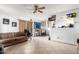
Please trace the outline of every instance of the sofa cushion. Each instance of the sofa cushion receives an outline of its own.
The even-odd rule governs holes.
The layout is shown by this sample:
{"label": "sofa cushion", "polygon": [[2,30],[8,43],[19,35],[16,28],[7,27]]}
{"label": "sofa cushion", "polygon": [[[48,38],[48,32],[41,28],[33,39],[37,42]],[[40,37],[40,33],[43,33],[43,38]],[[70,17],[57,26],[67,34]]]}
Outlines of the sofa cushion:
{"label": "sofa cushion", "polygon": [[4,39],[8,38],[7,32],[5,35],[5,33],[1,33],[0,35],[0,39]]}
{"label": "sofa cushion", "polygon": [[19,37],[15,37],[15,39],[26,39],[26,37],[25,36],[21,36]]}
{"label": "sofa cushion", "polygon": [[14,33],[8,33],[8,38],[13,38],[14,37]]}
{"label": "sofa cushion", "polygon": [[2,39],[1,41],[0,39],[0,43],[2,43],[7,40],[10,40],[8,39]]}
{"label": "sofa cushion", "polygon": [[1,38],[1,32],[0,34],[0,40]]}
{"label": "sofa cushion", "polygon": [[6,39],[4,40],[0,40],[1,43],[4,44],[8,43],[8,44],[15,41],[14,39]]}
{"label": "sofa cushion", "polygon": [[24,36],[25,36],[25,33],[21,32],[18,32],[14,34],[15,37]]}

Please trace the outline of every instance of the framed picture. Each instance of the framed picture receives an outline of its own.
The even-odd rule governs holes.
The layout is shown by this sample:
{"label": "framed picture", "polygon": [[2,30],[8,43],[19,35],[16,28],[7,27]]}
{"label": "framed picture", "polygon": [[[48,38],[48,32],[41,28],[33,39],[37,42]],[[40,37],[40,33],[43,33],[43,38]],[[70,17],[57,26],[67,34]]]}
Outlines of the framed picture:
{"label": "framed picture", "polygon": [[8,20],[10,19],[4,18],[3,19],[3,24],[9,24],[10,21]]}
{"label": "framed picture", "polygon": [[39,22],[34,22],[34,28],[36,29],[40,29],[41,27],[41,23]]}
{"label": "framed picture", "polygon": [[75,18],[77,15],[77,13],[73,12],[75,13],[72,13],[66,14],[68,18]]}
{"label": "framed picture", "polygon": [[17,27],[17,22],[12,22],[12,27]]}
{"label": "framed picture", "polygon": [[48,18],[48,21],[55,21],[56,19],[56,15],[52,15],[52,16]]}

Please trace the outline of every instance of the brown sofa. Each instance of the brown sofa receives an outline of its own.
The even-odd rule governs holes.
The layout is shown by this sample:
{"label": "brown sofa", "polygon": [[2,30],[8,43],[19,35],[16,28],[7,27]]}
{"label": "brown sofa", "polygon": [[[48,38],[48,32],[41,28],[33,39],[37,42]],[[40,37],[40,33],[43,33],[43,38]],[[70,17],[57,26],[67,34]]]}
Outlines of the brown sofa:
{"label": "brown sofa", "polygon": [[16,32],[12,33],[0,33],[0,43],[3,44],[4,47],[10,46],[15,44],[27,41],[27,35],[26,37],[25,33],[21,32]]}

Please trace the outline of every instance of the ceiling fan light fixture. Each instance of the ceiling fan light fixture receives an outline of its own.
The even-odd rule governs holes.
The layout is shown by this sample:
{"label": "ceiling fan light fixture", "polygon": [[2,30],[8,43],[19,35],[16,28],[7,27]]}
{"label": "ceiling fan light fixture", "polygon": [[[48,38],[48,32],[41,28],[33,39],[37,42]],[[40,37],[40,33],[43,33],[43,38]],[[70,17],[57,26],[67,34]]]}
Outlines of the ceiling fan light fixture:
{"label": "ceiling fan light fixture", "polygon": [[34,12],[33,13],[39,12],[42,13],[44,12],[40,10],[45,9],[45,7],[40,7],[37,5],[35,5],[34,8]]}

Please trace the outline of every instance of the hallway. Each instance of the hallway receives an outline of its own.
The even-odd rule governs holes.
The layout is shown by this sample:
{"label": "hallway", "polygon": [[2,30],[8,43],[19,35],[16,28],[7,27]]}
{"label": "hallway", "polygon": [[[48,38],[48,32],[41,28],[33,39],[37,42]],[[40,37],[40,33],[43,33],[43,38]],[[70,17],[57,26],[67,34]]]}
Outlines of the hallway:
{"label": "hallway", "polygon": [[7,46],[4,50],[7,55],[7,53],[10,54],[32,54],[30,53],[35,54],[54,54],[52,53],[57,54],[71,54],[72,52],[72,54],[76,53],[76,46],[74,45],[70,45],[58,42],[54,41],[48,41],[48,37],[47,36],[45,37],[32,37],[32,40],[30,40],[27,42],[26,42],[19,44],[8,47]]}

